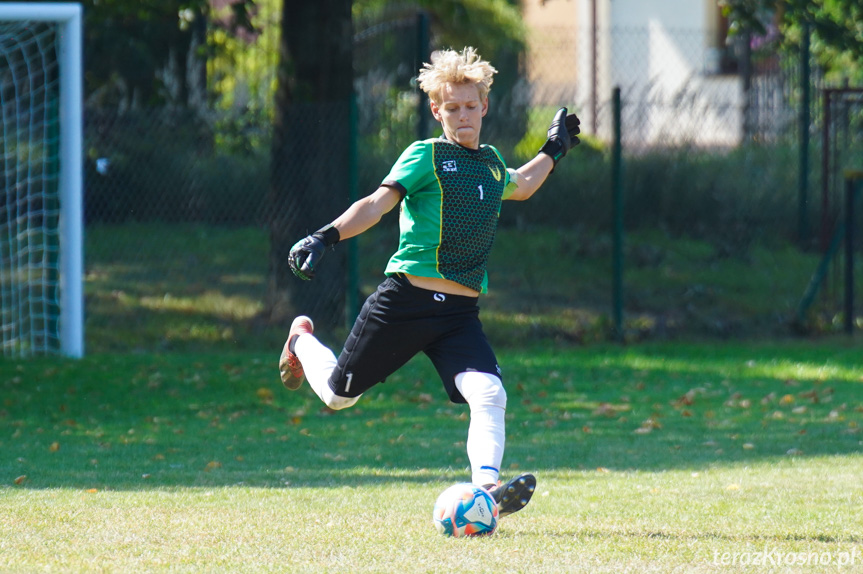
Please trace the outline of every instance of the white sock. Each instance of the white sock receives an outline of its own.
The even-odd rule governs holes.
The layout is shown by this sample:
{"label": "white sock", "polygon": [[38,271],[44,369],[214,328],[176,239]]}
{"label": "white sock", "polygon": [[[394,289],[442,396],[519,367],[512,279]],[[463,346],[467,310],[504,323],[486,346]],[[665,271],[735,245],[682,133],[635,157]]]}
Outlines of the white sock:
{"label": "white sock", "polygon": [[468,403],[471,411],[471,419],[468,431],[467,452],[471,465],[473,483],[481,485],[497,485],[505,444],[505,417],[506,393],[499,378],[491,374],[475,372],[465,372],[456,376],[455,381],[457,387]]}
{"label": "white sock", "polygon": [[329,378],[337,363],[337,359],[333,352],[321,343],[312,334],[300,334],[294,344],[294,350],[302,365],[305,376],[312,389],[327,406],[334,409],[346,408],[354,405],[360,397],[342,397],[335,395],[329,385]]}
{"label": "white sock", "polygon": [[505,409],[495,406],[490,407],[471,408],[471,420],[468,433],[467,450],[472,470],[472,483],[480,485],[497,485],[499,478],[499,471],[503,456],[505,435]]}

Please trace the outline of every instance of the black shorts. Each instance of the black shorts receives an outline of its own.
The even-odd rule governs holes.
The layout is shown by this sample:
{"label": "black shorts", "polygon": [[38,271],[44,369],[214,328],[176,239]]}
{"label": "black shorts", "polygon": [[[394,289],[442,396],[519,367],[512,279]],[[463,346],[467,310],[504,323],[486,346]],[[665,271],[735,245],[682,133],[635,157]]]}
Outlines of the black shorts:
{"label": "black shorts", "polygon": [[439,293],[413,286],[404,276],[396,275],[386,279],[366,301],[346,341],[328,384],[336,395],[344,397],[355,397],[384,380],[420,352],[424,352],[431,360],[442,380],[451,401],[458,403],[466,402],[455,386],[455,375],[468,371],[476,371],[501,376],[495,355],[482,329],[476,297],[461,296]]}

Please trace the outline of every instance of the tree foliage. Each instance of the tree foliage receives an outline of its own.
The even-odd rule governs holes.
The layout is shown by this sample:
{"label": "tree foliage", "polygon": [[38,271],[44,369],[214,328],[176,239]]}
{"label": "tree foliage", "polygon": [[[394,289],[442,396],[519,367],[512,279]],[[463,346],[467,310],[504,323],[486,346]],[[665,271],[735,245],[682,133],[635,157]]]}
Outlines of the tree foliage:
{"label": "tree foliage", "polygon": [[518,2],[507,0],[417,0],[409,4],[400,3],[395,4],[386,0],[354,0],[352,7],[354,21],[380,19],[386,15],[401,12],[424,10],[431,18],[434,45],[459,49],[467,45],[473,46],[487,58],[504,50],[519,50],[524,46],[526,29]]}
{"label": "tree foliage", "polygon": [[[251,16],[254,11],[254,0],[222,0],[216,3],[209,0],[82,0],[84,11],[85,89],[88,98],[97,100],[100,104],[125,107],[143,106],[168,102],[186,104],[190,93],[204,81],[204,77],[196,78],[189,66],[206,62],[206,36],[208,24],[225,30],[232,35],[252,32]],[[213,6],[222,6],[218,14],[214,13]],[[189,59],[190,52],[198,57]]]}
{"label": "tree foliage", "polygon": [[[355,0],[352,5],[355,31],[362,32],[368,22],[372,27],[380,23],[413,16],[422,11],[428,16],[430,32],[429,43],[432,50],[447,48],[459,50],[466,46],[472,46],[498,69],[491,96],[493,103],[484,123],[488,133],[495,133],[498,138],[521,138],[526,122],[524,103],[518,96],[517,86],[523,79],[521,64],[526,46],[527,30],[518,0],[416,0],[405,3],[395,3],[384,0]],[[410,73],[415,76],[422,62],[416,62]],[[401,62],[404,55],[397,55]]]}
{"label": "tree foliage", "polygon": [[[261,14],[285,9],[284,0],[81,0],[85,18],[85,88],[87,96],[101,105],[127,107],[189,102],[190,92],[205,90],[207,79],[202,68],[199,74],[189,66],[203,67],[207,61],[240,62],[244,65],[254,65],[260,58],[244,51],[243,45],[263,34],[278,33],[277,26],[272,30],[262,29],[257,17]],[[420,0],[410,3],[394,3],[384,0],[358,0],[351,3],[354,22],[380,19],[399,12],[423,10],[430,14],[434,45],[459,48],[465,45],[474,45],[489,59],[500,59],[511,53],[519,53],[524,44],[525,29],[517,3],[513,0]],[[218,78],[218,90],[230,90],[235,83],[229,75]],[[269,86],[253,86],[270,93]],[[273,22],[268,18],[263,27]]]}
{"label": "tree foliage", "polygon": [[731,20],[732,32],[747,30],[759,35],[768,35],[773,28],[780,33],[781,42],[786,46],[799,46],[805,28],[811,32],[813,53],[828,74],[828,80],[838,83],[848,81],[859,84],[863,81],[863,3],[859,0],[722,0],[723,13]]}

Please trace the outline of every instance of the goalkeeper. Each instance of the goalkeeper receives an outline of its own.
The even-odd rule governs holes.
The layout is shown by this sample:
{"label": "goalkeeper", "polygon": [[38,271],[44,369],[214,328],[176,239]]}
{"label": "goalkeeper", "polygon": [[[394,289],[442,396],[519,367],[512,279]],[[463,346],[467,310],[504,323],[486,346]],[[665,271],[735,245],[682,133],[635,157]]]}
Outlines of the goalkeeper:
{"label": "goalkeeper", "polygon": [[529,502],[537,481],[526,473],[502,485],[499,476],[504,451],[506,394],[499,365],[479,320],[478,296],[487,291],[486,265],[496,232],[502,200],[526,200],[534,194],[559,161],[578,142],[578,118],[561,107],[550,124],[547,140],[536,157],[517,169],[508,169],[497,148],[479,143],[482,121],[488,110],[488,94],[496,70],[469,47],[460,52],[449,50],[436,53],[418,74],[419,87],[429,95],[431,113],[444,129],[440,138],[414,142],[403,152],[376,192],[356,202],[330,224],[296,243],[289,254],[289,266],[300,279],[312,280],[327,250],[375,225],[385,213],[400,205],[400,245],[385,269],[386,278],[364,304],[338,358],[315,338],[312,320],[302,315],[293,320],[279,363],[281,379],[289,390],[299,389],[304,377],[325,404],[336,410],[353,406],[364,392],[385,379],[421,351],[433,362],[451,402],[468,404],[470,411],[467,448],[474,483],[485,486],[497,501],[501,517],[521,509]]}

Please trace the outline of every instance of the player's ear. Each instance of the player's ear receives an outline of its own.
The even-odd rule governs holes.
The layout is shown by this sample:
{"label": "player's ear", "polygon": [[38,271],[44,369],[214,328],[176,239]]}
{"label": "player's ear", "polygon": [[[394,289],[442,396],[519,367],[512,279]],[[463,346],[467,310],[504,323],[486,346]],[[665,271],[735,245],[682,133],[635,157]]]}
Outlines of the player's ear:
{"label": "player's ear", "polygon": [[488,106],[489,102],[488,97],[487,95],[483,100],[482,107],[482,117],[485,117],[488,111]]}
{"label": "player's ear", "polygon": [[441,118],[439,114],[439,108],[435,102],[430,98],[429,99],[429,103],[430,109],[435,120],[437,121],[441,121]]}

